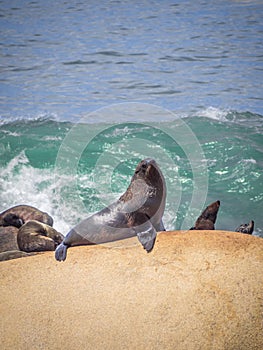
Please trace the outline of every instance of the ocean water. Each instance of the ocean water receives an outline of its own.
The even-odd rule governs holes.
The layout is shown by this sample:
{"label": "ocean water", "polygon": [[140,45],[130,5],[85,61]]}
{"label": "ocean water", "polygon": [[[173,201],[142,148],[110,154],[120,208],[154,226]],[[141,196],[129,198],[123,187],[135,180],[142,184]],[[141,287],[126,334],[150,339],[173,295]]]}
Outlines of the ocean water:
{"label": "ocean water", "polygon": [[224,1],[76,1],[71,1],[0,1],[1,48],[0,53],[0,211],[20,203],[33,205],[49,213],[54,217],[55,227],[64,234],[80,220],[114,201],[126,190],[137,163],[145,157],[154,157],[164,173],[168,192],[164,222],[167,229],[188,229],[207,204],[220,199],[221,205],[216,225],[218,229],[233,230],[242,223],[255,220],[255,235],[263,235],[262,203],[263,195],[263,136],[262,75],[263,65],[262,22],[263,6],[261,1],[236,0]]}

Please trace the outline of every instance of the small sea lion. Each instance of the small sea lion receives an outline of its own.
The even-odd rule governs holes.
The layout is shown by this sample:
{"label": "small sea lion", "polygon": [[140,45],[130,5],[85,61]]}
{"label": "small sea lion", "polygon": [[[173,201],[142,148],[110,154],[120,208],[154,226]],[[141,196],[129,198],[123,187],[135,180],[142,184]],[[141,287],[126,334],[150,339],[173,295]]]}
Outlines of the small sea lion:
{"label": "small sea lion", "polygon": [[254,229],[254,221],[252,220],[248,223],[250,224],[242,224],[238,227],[236,228],[235,232],[240,232],[246,234],[252,234]]}
{"label": "small sea lion", "polygon": [[46,213],[41,211],[34,207],[27,205],[18,205],[4,211],[4,212],[0,213],[0,226],[14,226],[18,228],[22,226],[25,223],[30,220],[36,220],[50,226],[53,226],[53,220],[51,216],[50,216]]}
{"label": "small sea lion", "polygon": [[219,200],[217,201],[212,203],[208,206],[205,209],[198,218],[195,223],[195,226],[189,229],[192,230],[213,230],[215,229],[214,225],[216,221],[217,215],[220,206],[220,202]]}
{"label": "small sea lion", "polygon": [[105,208],[82,221],[69,231],[61,244],[56,248],[55,257],[58,261],[64,261],[66,258],[67,249],[72,246],[82,245],[97,244],[115,241],[136,236],[148,253],[153,249],[156,237],[156,232],[165,230],[162,220],[165,206],[166,194],[166,190],[165,181],[162,173],[156,162],[152,159],[147,158],[141,161],[136,168],[130,184],[126,191],[117,201]]}
{"label": "small sea lion", "polygon": [[17,240],[18,228],[11,226],[6,227],[0,226],[0,253],[7,251],[19,250],[18,243],[17,245]]}
{"label": "small sea lion", "polygon": [[20,228],[17,235],[17,239],[18,245],[21,251],[30,252],[50,251],[55,250],[56,246],[61,243],[64,237],[63,235],[50,226],[35,220],[30,220],[22,226]]}

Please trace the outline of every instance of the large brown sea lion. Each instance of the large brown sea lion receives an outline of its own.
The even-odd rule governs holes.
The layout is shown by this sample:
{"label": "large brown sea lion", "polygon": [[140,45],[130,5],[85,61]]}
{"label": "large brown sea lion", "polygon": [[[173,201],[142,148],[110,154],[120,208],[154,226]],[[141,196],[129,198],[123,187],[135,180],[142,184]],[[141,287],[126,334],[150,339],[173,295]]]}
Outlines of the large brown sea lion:
{"label": "large brown sea lion", "polygon": [[60,245],[56,249],[55,256],[58,261],[64,261],[66,258],[67,249],[72,246],[105,243],[132,237],[137,235],[139,240],[148,253],[152,250],[156,239],[156,231],[161,231],[165,230],[162,220],[165,206],[166,192],[165,180],[159,167],[153,159],[145,159],[138,164],[129,186],[125,193],[115,202],[97,213],[84,220],[71,229]]}
{"label": "large brown sea lion", "polygon": [[60,233],[50,226],[35,220],[31,220],[26,223],[20,227],[17,235],[17,239],[18,245],[21,251],[30,252],[50,251],[55,250],[58,244],[60,244],[63,240],[64,236]]}
{"label": "large brown sea lion", "polygon": [[22,226],[25,223],[30,220],[36,220],[50,226],[53,226],[53,220],[51,216],[46,213],[41,211],[34,207],[27,205],[18,205],[8,209],[1,213],[0,214],[0,226],[14,226],[18,228]]}
{"label": "large brown sea lion", "polygon": [[195,223],[195,226],[189,229],[192,230],[214,230],[215,228],[214,224],[215,224],[217,216],[218,211],[220,206],[220,202],[219,200],[217,201],[212,203],[208,206],[205,209],[198,218]]}

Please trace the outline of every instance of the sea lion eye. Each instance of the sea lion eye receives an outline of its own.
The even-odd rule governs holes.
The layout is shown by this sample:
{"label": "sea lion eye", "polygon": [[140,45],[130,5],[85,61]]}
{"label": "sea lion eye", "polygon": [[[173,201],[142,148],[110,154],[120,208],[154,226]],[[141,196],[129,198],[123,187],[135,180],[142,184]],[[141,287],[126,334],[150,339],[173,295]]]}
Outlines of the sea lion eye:
{"label": "sea lion eye", "polygon": [[145,171],[147,168],[147,164],[146,163],[142,163],[140,167],[135,171],[135,174],[137,174],[141,171]]}

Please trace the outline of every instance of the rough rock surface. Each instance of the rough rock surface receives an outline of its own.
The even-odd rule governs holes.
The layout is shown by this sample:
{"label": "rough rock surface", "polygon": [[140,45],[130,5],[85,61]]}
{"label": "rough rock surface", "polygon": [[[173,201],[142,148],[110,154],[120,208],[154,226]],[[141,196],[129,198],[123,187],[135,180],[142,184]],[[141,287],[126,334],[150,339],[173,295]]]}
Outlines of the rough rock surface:
{"label": "rough rock surface", "polygon": [[0,253],[13,250],[19,250],[18,244],[17,241],[18,228],[10,226],[5,227],[1,226],[0,227]]}
{"label": "rough rock surface", "polygon": [[76,247],[69,249],[67,260],[62,263],[56,262],[52,251],[22,259],[0,262],[0,304],[1,324],[0,329],[1,349],[104,349],[161,350],[165,349],[178,350],[261,350],[263,346],[262,319],[262,291],[263,239],[238,233],[218,231],[159,232],[153,252],[147,254],[135,239],[109,245]]}

